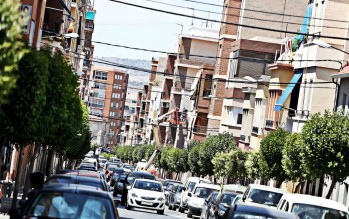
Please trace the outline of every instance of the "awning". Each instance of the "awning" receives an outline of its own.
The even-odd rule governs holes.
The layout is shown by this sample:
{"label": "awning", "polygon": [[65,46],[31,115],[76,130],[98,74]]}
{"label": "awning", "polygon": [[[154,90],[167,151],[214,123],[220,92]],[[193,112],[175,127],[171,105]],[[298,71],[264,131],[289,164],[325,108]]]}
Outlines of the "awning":
{"label": "awning", "polygon": [[95,16],[95,12],[93,11],[87,11],[86,14],[86,19],[89,20],[94,20]]}
{"label": "awning", "polygon": [[295,74],[286,88],[279,99],[278,100],[274,108],[275,111],[280,111],[282,108],[285,102],[288,97],[292,92],[292,91],[296,84],[299,80],[301,77],[303,73],[303,69],[297,69],[295,73]]}

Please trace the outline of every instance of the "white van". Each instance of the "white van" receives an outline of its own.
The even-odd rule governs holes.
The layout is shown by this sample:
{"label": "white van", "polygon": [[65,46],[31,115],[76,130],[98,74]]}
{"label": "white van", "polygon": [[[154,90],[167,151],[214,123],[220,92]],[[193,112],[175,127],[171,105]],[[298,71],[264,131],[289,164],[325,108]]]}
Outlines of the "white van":
{"label": "white van", "polygon": [[315,218],[319,219],[336,218],[349,218],[349,213],[346,207],[342,204],[334,201],[319,197],[309,195],[299,194],[284,194],[281,199],[277,207],[277,209],[288,212],[294,213],[300,219],[310,219]]}
{"label": "white van", "polygon": [[197,177],[189,177],[185,182],[184,184],[183,191],[181,195],[181,200],[179,208],[179,212],[183,213],[187,208],[188,210],[188,201],[190,198],[188,195],[188,193],[192,192],[196,185],[197,184],[201,183],[212,184],[212,182],[206,179],[201,178]]}
{"label": "white van", "polygon": [[200,216],[201,215],[201,211],[205,201],[211,194],[211,193],[220,191],[221,187],[218,185],[202,183],[199,183],[194,187],[193,192],[189,192],[188,195],[190,198],[188,202],[188,210],[187,217],[190,218],[194,215],[196,216]]}
{"label": "white van", "polygon": [[287,193],[286,191],[276,188],[268,186],[254,184],[250,184],[247,188],[242,197],[241,201],[246,203],[250,203],[254,205],[260,205],[264,206],[266,205],[271,207],[276,208],[282,196]]}

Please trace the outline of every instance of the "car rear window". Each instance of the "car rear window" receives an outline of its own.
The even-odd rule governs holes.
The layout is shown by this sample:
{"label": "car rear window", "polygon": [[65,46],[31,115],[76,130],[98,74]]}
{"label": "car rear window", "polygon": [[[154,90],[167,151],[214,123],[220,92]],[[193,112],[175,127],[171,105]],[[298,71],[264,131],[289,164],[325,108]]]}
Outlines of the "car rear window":
{"label": "car rear window", "polygon": [[27,216],[34,217],[62,218],[68,219],[77,218],[103,219],[116,218],[116,216],[113,210],[112,200],[106,198],[98,197],[98,199],[91,195],[87,195],[76,193],[49,192],[48,192],[41,192],[36,198],[32,204],[28,209]]}
{"label": "car rear window", "polygon": [[57,183],[66,185],[69,184],[78,184],[83,185],[90,186],[102,189],[103,190],[105,190],[104,186],[100,183],[91,181],[79,180],[72,180],[68,178],[53,178],[51,179],[47,179],[49,180],[45,183],[51,184],[49,183]]}

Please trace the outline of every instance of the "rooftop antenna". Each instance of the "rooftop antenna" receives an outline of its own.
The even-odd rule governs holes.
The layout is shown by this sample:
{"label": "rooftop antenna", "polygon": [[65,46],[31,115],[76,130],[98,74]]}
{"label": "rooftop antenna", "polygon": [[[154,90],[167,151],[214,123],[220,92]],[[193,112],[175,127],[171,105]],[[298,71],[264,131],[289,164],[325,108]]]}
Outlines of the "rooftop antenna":
{"label": "rooftop antenna", "polygon": [[191,26],[194,26],[194,21],[195,13],[195,9],[191,9],[193,10],[192,17],[192,21]]}

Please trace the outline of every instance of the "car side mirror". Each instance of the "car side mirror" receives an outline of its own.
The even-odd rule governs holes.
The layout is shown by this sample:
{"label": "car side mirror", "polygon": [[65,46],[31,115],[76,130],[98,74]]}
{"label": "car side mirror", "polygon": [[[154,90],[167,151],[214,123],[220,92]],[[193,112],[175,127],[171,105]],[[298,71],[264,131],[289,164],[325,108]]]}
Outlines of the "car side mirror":
{"label": "car side mirror", "polygon": [[131,186],[127,186],[126,189],[129,190],[131,189]]}
{"label": "car side mirror", "polygon": [[205,202],[208,203],[210,201],[207,199],[205,199]]}
{"label": "car side mirror", "polygon": [[182,191],[186,191],[186,188],[183,188]]}
{"label": "car side mirror", "polygon": [[188,194],[188,197],[192,197],[192,193],[190,191]]}

